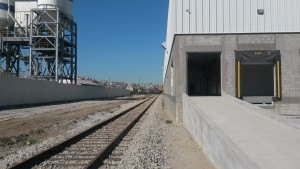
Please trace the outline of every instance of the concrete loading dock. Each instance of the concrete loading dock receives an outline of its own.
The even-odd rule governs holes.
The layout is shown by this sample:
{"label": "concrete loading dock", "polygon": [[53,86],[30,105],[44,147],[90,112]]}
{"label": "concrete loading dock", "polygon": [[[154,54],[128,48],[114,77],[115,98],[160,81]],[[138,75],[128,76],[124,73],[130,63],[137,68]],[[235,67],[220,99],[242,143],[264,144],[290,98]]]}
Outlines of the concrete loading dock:
{"label": "concrete loading dock", "polygon": [[226,95],[219,97],[190,97],[183,95],[183,105],[184,113],[183,115],[184,125],[196,141],[203,146],[204,150],[212,160],[216,168],[221,169],[300,169],[300,124],[293,126],[283,125],[283,121],[280,122],[274,118],[263,115],[263,109],[240,101],[232,96]]}
{"label": "concrete loading dock", "polygon": [[[299,168],[298,150],[293,149],[299,144],[299,131],[282,125],[274,119],[282,119],[275,116],[273,120],[260,114],[263,109],[253,105],[243,106],[249,104],[240,99],[254,99],[253,103],[263,103],[271,101],[276,101],[272,108],[282,102],[286,104],[295,104],[300,96],[299,74],[300,62],[299,52],[300,46],[300,34],[249,34],[247,35],[175,35],[174,42],[170,59],[164,82],[165,101],[166,105],[173,114],[174,120],[188,129],[198,143],[202,145],[208,155],[215,163],[216,168],[220,169],[261,168],[265,169],[274,168],[286,168],[295,169]],[[221,96],[215,95],[204,90],[206,92],[191,92],[190,83],[197,84],[197,68],[199,73],[209,67],[213,67],[212,63],[217,57],[216,52],[220,58]],[[253,62],[246,62],[238,57],[236,51],[251,51],[261,56]],[[213,87],[218,84],[214,78],[204,78],[204,82],[209,80]],[[260,57],[273,58],[266,61],[258,61]],[[215,69],[207,70],[211,73],[203,73],[211,76]],[[272,52],[277,53],[277,57],[270,57]],[[283,122],[290,125],[290,121]],[[171,81],[174,87],[170,88]],[[238,95],[240,89],[240,98]]]}
{"label": "concrete loading dock", "polygon": [[[173,96],[169,92],[169,85],[171,75],[167,70],[164,87],[166,104],[169,108],[173,115],[174,120],[185,126],[197,142],[202,145],[208,155],[215,164],[216,168],[220,169],[261,168],[259,169],[282,168],[299,169],[298,157],[299,150],[295,149],[299,142],[299,130],[289,128],[276,121],[277,120],[285,123],[291,125],[290,121],[285,121],[278,117],[271,119],[260,114],[261,108],[249,104],[241,100],[242,99],[255,103],[268,103],[276,101],[273,106],[269,106],[269,108],[275,108],[277,104],[282,102],[289,104],[294,104],[300,96],[300,86],[297,85],[300,78],[298,73],[300,66],[299,50],[300,34],[251,34],[247,35],[176,35],[174,41],[173,49],[170,56],[170,62],[173,63],[173,80],[175,85],[173,87]],[[215,95],[191,95],[189,92],[189,78],[195,78],[193,74],[188,73],[194,67],[189,62],[205,67],[212,67],[210,62],[218,55],[203,55],[203,54],[219,53],[220,61],[221,96]],[[268,51],[277,53],[278,55],[267,61],[258,61],[262,56],[252,62],[248,62],[238,57],[236,51],[249,51],[261,53],[265,53],[269,56]],[[210,59],[204,60],[205,56],[210,56]],[[188,57],[199,57],[193,60]],[[299,124],[291,124],[296,126],[299,129]],[[255,40],[260,38],[260,42]]]}
{"label": "concrete loading dock", "polygon": [[[210,0],[175,0],[169,2],[169,14],[165,50],[164,75],[164,84],[165,102],[173,116],[174,121],[185,126],[199,143],[206,149],[208,154],[219,169],[262,168],[299,168],[299,149],[295,151],[291,145],[299,146],[299,138],[292,135],[299,135],[299,131],[287,129],[286,127],[259,114],[261,108],[253,106],[241,106],[249,103],[243,101],[258,104],[268,104],[269,110],[274,111],[278,108],[284,110],[277,112],[295,117],[292,121],[297,121],[300,109],[289,111],[300,104],[300,28],[299,1],[295,0],[286,1],[282,0],[272,1],[258,0],[254,1]],[[218,90],[219,83],[214,73],[216,69],[207,69],[212,67],[213,55],[206,54],[218,53],[220,58],[220,90]],[[274,119],[282,119],[273,114]],[[239,105],[235,104],[236,100],[240,101]]]}

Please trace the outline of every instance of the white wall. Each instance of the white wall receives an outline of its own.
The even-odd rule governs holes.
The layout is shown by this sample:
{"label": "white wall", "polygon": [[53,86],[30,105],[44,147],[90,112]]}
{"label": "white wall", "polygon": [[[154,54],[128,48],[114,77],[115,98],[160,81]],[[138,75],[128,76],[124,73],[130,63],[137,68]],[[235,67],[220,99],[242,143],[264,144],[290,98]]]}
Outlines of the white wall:
{"label": "white wall", "polygon": [[37,80],[33,80],[14,78],[0,78],[0,107],[12,106],[19,105],[36,104],[45,103],[76,100],[93,99],[106,98],[122,96],[126,96],[130,95],[130,91],[121,89],[109,88],[90,86],[83,86],[67,84],[61,84],[54,82]]}
{"label": "white wall", "polygon": [[[174,34],[213,34],[218,33],[222,34],[248,33],[291,32],[300,32],[300,0],[169,0],[169,9],[166,44],[167,47],[165,55],[164,72],[164,77],[172,46]],[[257,10],[260,9],[264,9],[264,15],[258,15]]]}

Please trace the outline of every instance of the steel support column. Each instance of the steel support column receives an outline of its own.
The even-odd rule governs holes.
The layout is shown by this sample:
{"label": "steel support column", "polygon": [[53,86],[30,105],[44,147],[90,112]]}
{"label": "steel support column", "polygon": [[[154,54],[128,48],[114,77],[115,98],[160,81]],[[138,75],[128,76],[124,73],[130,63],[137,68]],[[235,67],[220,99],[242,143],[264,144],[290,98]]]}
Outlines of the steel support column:
{"label": "steel support column", "polygon": [[74,65],[77,65],[77,33],[76,24],[73,20],[69,18],[61,11],[57,9],[33,9],[31,12],[31,16],[35,16],[31,20],[30,43],[31,41],[30,58],[31,66],[33,71],[32,76],[34,78],[41,79],[45,79],[62,83],[76,83],[77,75],[77,67]]}

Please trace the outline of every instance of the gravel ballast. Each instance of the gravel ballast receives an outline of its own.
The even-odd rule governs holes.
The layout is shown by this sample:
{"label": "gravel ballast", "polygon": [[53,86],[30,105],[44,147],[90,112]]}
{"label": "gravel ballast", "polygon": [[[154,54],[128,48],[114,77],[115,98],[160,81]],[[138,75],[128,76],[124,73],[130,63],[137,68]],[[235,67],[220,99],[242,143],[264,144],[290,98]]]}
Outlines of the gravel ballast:
{"label": "gravel ballast", "polygon": [[160,168],[167,169],[169,168],[176,169],[215,169],[203,151],[201,146],[197,144],[191,136],[183,126],[174,124],[173,123],[171,116],[169,112],[164,105],[163,100],[164,95],[161,95],[149,110],[147,116],[138,132],[129,146],[118,166],[119,169],[162,169]]}
{"label": "gravel ballast", "polygon": [[118,168],[122,169],[127,168],[125,169],[136,168],[153,168],[151,169],[160,168],[170,168],[168,162],[167,164],[168,152],[166,146],[165,138],[165,134],[168,129],[167,124],[162,122],[163,118],[161,112],[162,95],[161,97],[160,95],[153,105],[149,110],[147,117],[141,126],[140,130],[135,136],[128,149],[124,154],[122,159],[118,167]]}

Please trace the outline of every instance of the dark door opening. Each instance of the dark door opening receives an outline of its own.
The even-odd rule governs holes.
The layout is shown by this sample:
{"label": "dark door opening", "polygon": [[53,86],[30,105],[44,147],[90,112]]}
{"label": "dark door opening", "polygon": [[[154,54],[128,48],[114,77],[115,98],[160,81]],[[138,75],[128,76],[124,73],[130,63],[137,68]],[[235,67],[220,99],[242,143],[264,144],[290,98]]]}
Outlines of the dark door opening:
{"label": "dark door opening", "polygon": [[190,53],[188,54],[187,63],[187,91],[189,96],[220,96],[221,94],[221,86],[220,57],[221,53]]}
{"label": "dark door opening", "polygon": [[274,67],[273,63],[268,65],[241,65],[241,92],[242,96],[274,96]]}

